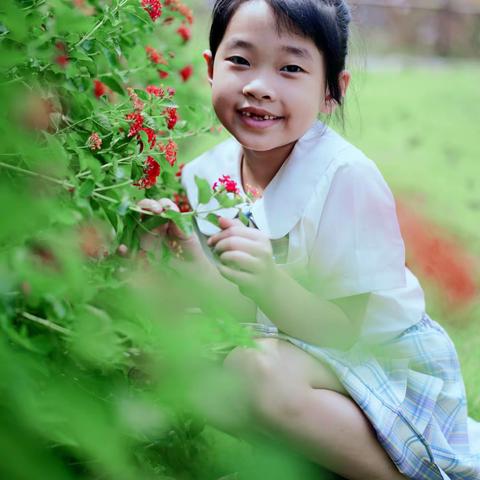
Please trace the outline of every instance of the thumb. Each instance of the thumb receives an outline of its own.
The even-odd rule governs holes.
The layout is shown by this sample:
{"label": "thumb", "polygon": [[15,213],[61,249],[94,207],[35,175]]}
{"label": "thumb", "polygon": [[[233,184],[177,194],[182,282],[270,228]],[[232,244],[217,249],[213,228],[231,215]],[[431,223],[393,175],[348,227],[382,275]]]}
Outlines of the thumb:
{"label": "thumb", "polygon": [[219,216],[218,219],[219,225],[221,229],[224,229],[237,225],[245,226],[239,219],[235,218],[236,219],[232,219],[225,217]]}

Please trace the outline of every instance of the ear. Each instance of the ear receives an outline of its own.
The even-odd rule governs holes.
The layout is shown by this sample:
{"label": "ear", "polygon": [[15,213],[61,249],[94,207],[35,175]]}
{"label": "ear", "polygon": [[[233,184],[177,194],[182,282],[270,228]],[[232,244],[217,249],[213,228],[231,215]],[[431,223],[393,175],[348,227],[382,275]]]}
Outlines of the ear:
{"label": "ear", "polygon": [[[327,88],[326,95],[320,107],[320,112],[328,115],[332,114],[337,106],[337,102],[331,97],[328,87]],[[351,74],[347,70],[343,70],[339,75],[339,84],[342,97],[345,97],[347,91],[350,83],[351,78]]]}
{"label": "ear", "polygon": [[213,79],[213,64],[214,62],[212,52],[209,50],[205,50],[202,54],[206,62],[207,66],[207,76],[209,84],[212,85]]}

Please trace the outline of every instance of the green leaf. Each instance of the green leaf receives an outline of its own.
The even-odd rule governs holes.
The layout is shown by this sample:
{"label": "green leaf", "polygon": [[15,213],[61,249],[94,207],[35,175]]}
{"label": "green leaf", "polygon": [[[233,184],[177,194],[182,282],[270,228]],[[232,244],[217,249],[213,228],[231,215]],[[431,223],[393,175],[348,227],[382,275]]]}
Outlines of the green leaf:
{"label": "green leaf", "polygon": [[248,226],[250,222],[247,216],[241,211],[240,211],[238,215],[239,220],[245,225]]}
{"label": "green leaf", "polygon": [[102,82],[106,84],[106,85],[114,91],[122,95],[124,94],[124,89],[119,80],[118,80],[114,77],[110,76],[106,76],[101,78]]}
{"label": "green leaf", "polygon": [[240,204],[244,202],[242,198],[237,196],[233,197],[231,197],[225,192],[217,195],[217,199],[220,205],[224,208],[230,208]]}
{"label": "green leaf", "polygon": [[219,223],[218,216],[212,213],[210,213],[204,218],[208,221],[216,226],[220,228],[219,225]]}
{"label": "green leaf", "polygon": [[195,175],[195,182],[197,186],[198,190],[198,203],[201,204],[206,204],[209,202],[213,195],[213,193],[212,189],[209,184],[208,181]]}
{"label": "green leaf", "polygon": [[89,179],[85,181],[84,181],[78,190],[78,193],[80,197],[84,198],[89,197],[92,193],[95,187],[95,184],[93,180]]}
{"label": "green leaf", "polygon": [[162,212],[161,215],[162,217],[170,219],[188,236],[192,235],[193,231],[192,221],[193,215],[191,212],[187,213],[181,213],[170,209]]}

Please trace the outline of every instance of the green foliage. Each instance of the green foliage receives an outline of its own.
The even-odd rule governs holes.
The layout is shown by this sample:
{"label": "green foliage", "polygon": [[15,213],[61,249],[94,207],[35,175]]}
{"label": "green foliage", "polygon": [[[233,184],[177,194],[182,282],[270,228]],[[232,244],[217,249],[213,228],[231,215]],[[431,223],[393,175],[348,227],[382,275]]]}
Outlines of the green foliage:
{"label": "green foliage", "polygon": [[176,151],[184,139],[210,130],[208,113],[190,78],[184,81],[178,72],[193,61],[176,30],[182,24],[189,28],[189,9],[179,2],[165,2],[162,15],[154,22],[138,0],[3,0],[0,5],[0,100],[3,114],[0,120],[0,349],[0,478],[37,479],[111,478],[116,479],[217,479],[236,469],[215,456],[218,445],[204,435],[205,413],[211,402],[219,412],[228,403],[218,400],[227,393],[219,364],[227,351],[237,345],[252,345],[250,337],[219,305],[211,304],[215,315],[205,316],[198,307],[198,299],[210,294],[200,278],[182,276],[176,258],[165,245],[146,255],[139,250],[140,236],[170,219],[189,235],[196,212],[168,210],[156,217],[136,207],[142,197],[183,199]]}

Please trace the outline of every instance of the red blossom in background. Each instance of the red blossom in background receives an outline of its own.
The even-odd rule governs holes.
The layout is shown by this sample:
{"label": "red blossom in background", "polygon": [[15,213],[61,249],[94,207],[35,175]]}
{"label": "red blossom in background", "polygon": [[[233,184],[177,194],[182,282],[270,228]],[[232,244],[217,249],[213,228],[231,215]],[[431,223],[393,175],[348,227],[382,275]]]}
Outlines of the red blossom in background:
{"label": "red blossom in background", "polygon": [[180,0],[165,0],[164,5],[169,7],[171,11],[177,11],[186,19],[189,24],[193,24],[193,13],[191,9],[187,6],[183,4]]}
{"label": "red blossom in background", "polygon": [[179,166],[179,168],[175,175],[175,176],[180,178],[182,174],[183,169],[185,165],[186,164],[182,163]]}
{"label": "red blossom in background", "polygon": [[159,76],[162,79],[164,79],[168,77],[169,75],[169,73],[161,70],[158,70]]}
{"label": "red blossom in background", "polygon": [[412,270],[417,270],[419,275],[429,279],[438,287],[450,308],[462,307],[472,302],[478,294],[478,287],[475,280],[475,261],[453,237],[429,220],[423,217],[403,203],[397,201],[397,210],[402,233],[406,246],[408,263],[412,265]]}
{"label": "red blossom in background", "polygon": [[174,96],[176,91],[175,88],[171,87],[167,87],[167,92],[169,96],[170,97]]}
{"label": "red blossom in background", "polygon": [[191,32],[189,28],[184,24],[182,24],[176,31],[179,36],[186,42],[191,38]]}
{"label": "red blossom in background", "polygon": [[236,182],[228,175],[224,175],[218,179],[212,186],[212,190],[216,191],[219,183],[224,186],[225,190],[230,193],[239,194],[239,190]]}
{"label": "red blossom in background", "polygon": [[67,54],[66,45],[62,42],[58,41],[57,43],[56,41],[55,47],[59,53],[58,54],[55,58],[55,62],[60,66],[63,68],[65,68],[69,62],[69,58]]}
{"label": "red blossom in background", "polygon": [[141,0],[141,3],[143,8],[149,15],[153,22],[154,21],[155,21],[161,16],[162,12],[162,5],[160,1],[158,0]]}
{"label": "red blossom in background", "polygon": [[145,162],[144,166],[143,175],[141,179],[137,182],[133,183],[133,185],[138,187],[141,189],[147,189],[153,187],[157,183],[157,179],[160,173],[160,166],[156,160],[152,157],[148,156]]}
{"label": "red blossom in background", "polygon": [[171,130],[172,129],[174,128],[179,118],[176,107],[167,107],[163,110],[162,114],[166,115],[167,117],[167,128]]}
{"label": "red blossom in background", "polygon": [[179,71],[183,81],[186,82],[190,77],[193,73],[193,66],[191,65],[187,65]]}
{"label": "red blossom in background", "polygon": [[148,57],[151,62],[157,65],[160,64],[168,65],[168,61],[164,58],[162,54],[160,53],[154,48],[150,46],[146,46],[145,49],[146,53]]}
{"label": "red blossom in background", "polygon": [[148,85],[146,88],[146,92],[157,97],[163,98],[165,96],[165,92],[163,88],[152,85]]}
{"label": "red blossom in background", "polygon": [[96,79],[94,81],[94,94],[96,98],[100,98],[102,95],[106,95],[109,91],[108,87],[102,82],[100,80]]}
{"label": "red blossom in background", "polygon": [[88,142],[89,146],[92,151],[99,150],[101,149],[102,144],[102,140],[96,132],[93,132],[90,136],[88,140]]}

